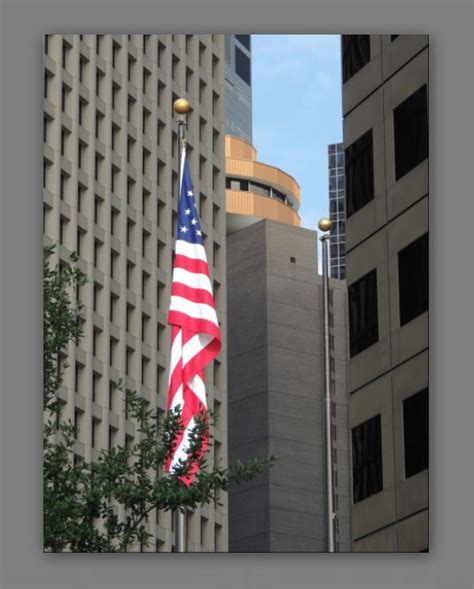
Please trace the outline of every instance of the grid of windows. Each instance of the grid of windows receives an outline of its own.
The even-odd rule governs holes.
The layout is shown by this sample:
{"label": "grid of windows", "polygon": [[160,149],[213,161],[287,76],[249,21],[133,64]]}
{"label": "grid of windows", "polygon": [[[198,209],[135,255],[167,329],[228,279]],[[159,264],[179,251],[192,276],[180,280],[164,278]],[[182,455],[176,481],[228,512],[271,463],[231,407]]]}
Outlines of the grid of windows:
{"label": "grid of windows", "polygon": [[380,492],[383,488],[382,455],[381,422],[381,416],[379,414],[352,429],[352,451],[353,473],[353,502],[356,503],[376,493]]}
{"label": "grid of windows", "polygon": [[[223,72],[219,65],[224,40],[219,36],[213,41],[210,35],[198,36],[198,43],[176,34],[173,44],[170,35],[103,35],[98,47],[96,35],[49,35],[44,49],[59,68],[45,70],[45,96],[70,116],[73,124],[54,111],[44,113],[44,184],[49,198],[44,207],[45,242],[63,242],[55,256],[66,261],[73,250],[77,251],[88,272],[88,286],[81,289],[80,298],[89,313],[84,313],[84,334],[69,358],[72,368],[66,370],[64,381],[68,403],[74,408],[76,395],[91,395],[103,411],[110,412],[109,425],[93,414],[91,407],[76,410],[82,443],[77,460],[89,460],[96,455],[92,451],[124,443],[127,429],[129,442],[134,439],[134,423],[124,414],[120,391],[113,389],[112,382],[128,373],[127,385],[150,396],[150,404],[164,411],[169,342],[165,332],[171,273],[172,231],[171,223],[178,203],[171,199],[173,179],[178,171],[177,150],[172,144],[175,121],[171,99],[180,92],[186,70],[192,70],[192,80],[202,80],[206,88],[200,104],[198,84],[189,83],[188,94],[198,116],[188,115],[189,137],[198,136],[199,117],[209,120],[214,108],[211,130],[194,149],[190,159],[195,189],[210,205],[201,209],[202,222],[206,227],[206,245],[210,267],[225,275],[225,255],[213,255],[222,244],[214,232],[214,215],[224,218],[223,195],[211,190],[211,182],[200,182],[196,166],[202,151],[207,152],[201,167],[201,174],[219,186],[226,167],[218,146],[224,134],[222,99]],[[69,77],[62,73],[63,40],[67,40],[65,58]],[[217,383],[221,394],[225,394],[225,370]],[[176,53],[174,82],[171,78],[171,54]],[[218,301],[218,313],[224,317],[225,297]],[[208,534],[206,549],[214,549],[214,535]],[[68,161],[50,155],[51,150],[64,153]],[[202,69],[196,69],[198,50],[203,61]],[[170,550],[170,540],[165,540],[161,549]],[[92,352],[94,366],[84,359]],[[214,78],[211,66],[210,56],[214,56]],[[160,336],[157,342],[155,336],[157,324]],[[101,54],[97,59],[91,52],[96,50]]]}
{"label": "grid of windows", "polygon": [[344,151],[342,143],[328,145],[328,152],[329,192],[329,217],[332,222],[330,233],[331,237],[330,242],[330,273],[331,277],[339,279],[345,279],[346,266],[345,245],[346,247],[345,228],[346,211],[345,206],[345,182]]}

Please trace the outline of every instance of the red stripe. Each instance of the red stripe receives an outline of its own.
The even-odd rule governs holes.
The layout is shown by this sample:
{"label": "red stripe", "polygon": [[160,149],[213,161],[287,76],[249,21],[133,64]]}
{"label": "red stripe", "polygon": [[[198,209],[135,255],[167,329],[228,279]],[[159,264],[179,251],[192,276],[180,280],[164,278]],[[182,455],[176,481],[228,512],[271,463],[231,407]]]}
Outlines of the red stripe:
{"label": "red stripe", "polygon": [[173,310],[168,312],[168,323],[171,325],[184,327],[195,333],[202,333],[212,335],[220,341],[220,331],[218,326],[210,321],[203,319],[199,319],[193,318],[182,312]]}
{"label": "red stripe", "polygon": [[214,299],[211,293],[203,289],[197,289],[186,285],[182,283],[174,282],[172,284],[171,295],[179,296],[185,298],[190,301],[194,303],[202,303],[210,305],[214,308]]}
{"label": "red stripe", "polygon": [[181,254],[176,254],[174,258],[173,268],[181,268],[188,271],[195,273],[200,273],[209,276],[209,271],[207,262],[198,259],[190,258]]}

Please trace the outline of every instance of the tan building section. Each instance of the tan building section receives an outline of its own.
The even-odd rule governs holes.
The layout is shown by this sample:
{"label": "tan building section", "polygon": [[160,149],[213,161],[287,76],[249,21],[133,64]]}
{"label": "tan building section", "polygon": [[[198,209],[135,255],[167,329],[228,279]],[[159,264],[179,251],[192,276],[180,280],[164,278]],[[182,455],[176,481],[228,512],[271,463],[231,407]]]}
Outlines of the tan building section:
{"label": "tan building section", "polygon": [[[79,293],[84,306],[84,338],[68,349],[68,363],[61,395],[63,403],[62,418],[74,420],[80,428],[75,460],[95,460],[101,450],[135,440],[138,426],[125,415],[123,397],[110,386],[122,377],[128,388],[140,391],[153,409],[166,410],[170,338],[167,314],[170,299],[171,265],[175,234],[179,169],[176,121],[172,106],[177,96],[189,99],[193,110],[188,116],[188,155],[196,199],[205,235],[205,244],[224,344],[220,357],[206,370],[207,404],[220,415],[208,461],[227,465],[226,258],[223,68],[224,39],[223,35],[54,35],[45,37],[44,55],[43,148],[43,227],[45,243],[57,243],[56,261],[66,261],[73,250],[80,254],[80,266],[89,280]],[[228,551],[227,493],[220,493],[219,501],[187,515],[187,551]],[[147,526],[154,539],[147,551],[172,551],[175,543],[170,512],[150,513]]]}
{"label": "tan building section", "polygon": [[239,138],[226,135],[225,140],[226,172],[226,196],[227,232],[230,234],[251,224],[261,219],[267,219],[296,226],[300,226],[300,218],[298,212],[300,201],[300,187],[293,177],[278,168],[257,161],[257,152],[251,144]]}
{"label": "tan building section", "polygon": [[343,100],[347,214],[346,227],[347,257],[346,261],[349,308],[349,345],[351,349],[348,370],[349,416],[352,433],[352,470],[353,488],[351,526],[354,551],[426,551],[429,545],[428,524],[429,519],[427,430],[428,426],[428,232],[429,226],[428,161],[428,37],[423,35],[348,35],[343,40]]}

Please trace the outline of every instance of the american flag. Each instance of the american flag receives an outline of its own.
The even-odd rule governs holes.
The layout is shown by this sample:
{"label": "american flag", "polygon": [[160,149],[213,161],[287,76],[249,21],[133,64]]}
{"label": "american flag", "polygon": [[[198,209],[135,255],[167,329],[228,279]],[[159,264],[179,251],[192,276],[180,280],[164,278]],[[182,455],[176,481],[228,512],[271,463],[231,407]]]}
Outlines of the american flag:
{"label": "american flag", "polygon": [[[221,337],[216,313],[212,286],[203,241],[200,220],[196,206],[188,163],[183,151],[181,173],[181,182],[177,221],[177,235],[173,271],[170,308],[167,321],[171,326],[171,354],[169,374],[168,410],[173,410],[179,405],[181,409],[181,417],[184,430],[176,441],[173,455],[166,465],[166,471],[171,472],[179,465],[179,461],[186,461],[190,443],[190,436],[196,423],[195,416],[203,411],[207,411],[206,392],[204,381],[204,367],[211,362],[219,354],[221,347]],[[181,477],[181,481],[189,487],[197,473],[198,465],[194,464],[186,476]],[[202,447],[202,453],[206,450],[208,442],[207,435]]]}

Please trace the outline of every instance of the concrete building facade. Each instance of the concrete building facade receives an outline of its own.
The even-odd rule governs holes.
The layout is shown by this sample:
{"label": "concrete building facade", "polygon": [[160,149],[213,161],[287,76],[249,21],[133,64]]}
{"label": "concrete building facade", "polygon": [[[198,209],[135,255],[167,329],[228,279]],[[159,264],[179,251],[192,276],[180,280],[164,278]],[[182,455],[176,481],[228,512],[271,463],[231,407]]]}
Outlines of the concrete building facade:
{"label": "concrete building facade", "polygon": [[251,68],[251,35],[235,34],[227,34],[225,38],[225,68],[224,72],[225,86],[225,134],[241,138],[250,143],[252,142],[252,91]]}
{"label": "concrete building facade", "polygon": [[[66,261],[73,250],[80,254],[79,265],[89,280],[79,294],[85,306],[83,339],[68,349],[68,362],[61,396],[62,418],[74,420],[79,429],[75,460],[95,460],[102,449],[131,442],[136,436],[136,424],[125,415],[123,398],[110,384],[123,378],[128,388],[140,390],[152,408],[162,412],[166,409],[170,339],[167,323],[178,195],[178,143],[173,101],[180,96],[189,99],[192,109],[188,116],[188,155],[224,343],[222,354],[206,372],[208,405],[222,416],[214,432],[215,446],[209,461],[227,465],[226,262],[225,218],[224,103],[224,35],[64,35],[46,35],[44,47],[43,160],[44,229],[45,243],[56,243],[56,261]],[[187,551],[228,551],[227,494],[221,492],[218,503],[187,514]],[[150,513],[148,529],[155,539],[147,551],[171,551],[176,546],[170,512]]]}
{"label": "concrete building facade", "polygon": [[328,183],[329,193],[329,217],[332,221],[332,225],[330,231],[331,238],[329,244],[329,256],[330,276],[341,280],[345,279],[346,269],[346,256],[345,221],[346,217],[345,210],[345,195],[344,188],[345,180],[344,157],[344,150],[342,142],[328,145],[328,165],[329,179]]}
{"label": "concrete building facade", "polygon": [[[325,443],[322,343],[322,279],[317,273],[316,232],[263,218],[227,236],[228,322],[229,461],[273,454],[280,460],[264,477],[231,488],[229,498],[229,550],[239,552],[267,551],[272,552],[327,551]],[[350,551],[350,491],[346,386],[346,293],[343,281],[330,280],[330,303],[331,383],[333,402],[333,445],[335,492],[335,506],[338,513],[337,550]]]}
{"label": "concrete building facade", "polygon": [[428,370],[428,85],[428,37],[423,35],[343,35],[343,101],[346,180],[346,225],[350,355],[348,377],[352,447],[352,539],[354,551],[428,551],[428,419],[429,393]]}

